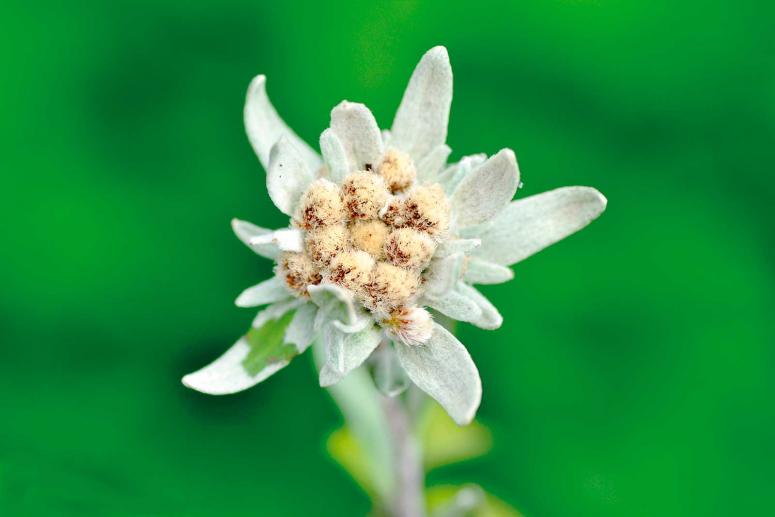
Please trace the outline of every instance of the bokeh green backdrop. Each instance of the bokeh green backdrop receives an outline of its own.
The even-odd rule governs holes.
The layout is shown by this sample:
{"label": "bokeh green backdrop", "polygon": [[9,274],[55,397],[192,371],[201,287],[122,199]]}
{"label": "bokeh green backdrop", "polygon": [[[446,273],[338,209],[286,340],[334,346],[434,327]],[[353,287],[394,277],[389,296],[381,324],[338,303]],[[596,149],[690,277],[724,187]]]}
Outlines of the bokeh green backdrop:
{"label": "bokeh green backdrop", "polygon": [[607,213],[585,231],[517,266],[513,283],[483,289],[503,311],[505,324],[493,333],[462,325],[459,332],[481,370],[485,392],[479,418],[493,430],[495,449],[488,456],[433,473],[429,483],[474,481],[533,516],[772,515],[775,502],[773,374],[773,147],[775,143],[775,65],[772,9],[752,0],[698,2],[569,0],[504,3],[398,2],[309,3],[212,2],[5,2],[2,9],[0,286],[0,511],[4,515],[355,515],[367,513],[370,502],[324,452],[324,438],[340,421],[307,356],[255,390],[218,399],[185,390],[178,378],[222,353],[248,326],[253,312],[233,307],[234,296],[271,270],[232,236],[228,220],[236,216],[270,227],[285,224],[265,193],[264,174],[244,136],[241,115],[244,91],[253,74],[267,73],[269,94],[290,124],[312,143],[327,124],[329,111],[341,98],[368,103],[383,126],[388,127],[412,68],[423,52],[437,43],[448,46],[456,76],[449,140],[454,156],[512,146],[521,164],[525,196],[563,185],[595,185],[610,198]]}

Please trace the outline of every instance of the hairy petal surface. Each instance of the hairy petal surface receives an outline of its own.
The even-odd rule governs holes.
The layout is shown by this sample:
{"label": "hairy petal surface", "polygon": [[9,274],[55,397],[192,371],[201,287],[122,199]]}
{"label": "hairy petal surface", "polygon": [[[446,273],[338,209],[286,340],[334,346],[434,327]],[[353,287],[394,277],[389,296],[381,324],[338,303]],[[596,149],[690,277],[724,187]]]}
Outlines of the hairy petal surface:
{"label": "hairy petal surface", "polygon": [[461,295],[476,304],[479,310],[476,316],[468,319],[467,321],[481,328],[489,330],[493,330],[498,328],[502,325],[503,319],[496,307],[483,295],[478,290],[460,280],[456,287],[456,291]]}
{"label": "hairy petal surface", "polygon": [[375,166],[382,156],[383,148],[381,133],[374,117],[368,108],[362,104],[343,101],[332,110],[331,117],[331,128],[342,144],[350,165],[350,171],[363,170],[370,166]]}
{"label": "hairy petal surface", "polygon": [[263,228],[246,221],[234,218],[231,222],[232,228],[237,238],[253,250],[257,254],[268,259],[275,260],[279,255],[281,251],[273,241],[260,244],[251,243],[254,238],[265,236],[273,233],[273,230]]}
{"label": "hairy petal surface", "polygon": [[303,238],[303,234],[300,230],[293,228],[286,228],[273,231],[259,235],[250,238],[248,242],[251,247],[256,246],[272,246],[279,251],[300,252],[304,250]]}
{"label": "hairy petal surface", "polygon": [[272,148],[270,153],[269,166],[267,172],[267,189],[271,199],[277,208],[286,215],[292,216],[294,211],[301,196],[315,177],[314,171],[310,171],[300,154],[284,135]]}
{"label": "hairy petal surface", "polygon": [[440,171],[445,164],[451,150],[445,143],[432,149],[420,162],[417,167],[417,178],[420,183],[436,183]]}
{"label": "hairy petal surface", "polygon": [[471,229],[470,236],[480,238],[482,245],[471,253],[502,265],[510,265],[521,261],[562,239],[582,229],[595,219],[606,209],[607,199],[594,188],[574,186],[561,188],[536,195],[510,203],[490,224]]}
{"label": "hairy petal surface", "polygon": [[477,303],[468,296],[459,292],[456,285],[450,290],[440,295],[432,295],[428,293],[423,297],[422,304],[430,307],[455,320],[466,322],[470,322],[477,321],[481,316],[481,309]]}
{"label": "hairy petal surface", "polygon": [[285,333],[285,342],[294,344],[300,353],[306,350],[314,341],[317,335],[314,325],[317,309],[313,303],[305,303],[297,309]]}
{"label": "hairy petal surface", "polygon": [[481,401],[482,389],[478,371],[466,349],[456,338],[439,324],[434,323],[434,333],[425,345],[413,346],[396,343],[396,350],[400,361],[410,379],[421,389],[436,400],[460,426],[471,422]]}
{"label": "hairy petal surface", "polygon": [[453,88],[451,67],[446,49],[440,45],[429,50],[421,59],[413,73],[396,114],[391,130],[390,144],[407,153],[418,163],[434,148],[445,143]]}
{"label": "hairy petal surface", "polygon": [[513,279],[514,275],[513,271],[508,267],[494,263],[482,258],[474,257],[469,257],[465,268],[465,272],[463,277],[466,282],[473,284],[499,284]]}
{"label": "hairy petal surface", "polygon": [[482,223],[490,219],[503,210],[513,197],[519,184],[519,173],[514,153],[509,149],[503,149],[476,168],[469,174],[463,178],[452,196],[452,204],[458,227],[464,227]]}
{"label": "hairy petal surface", "polygon": [[258,75],[251,82],[248,89],[243,115],[248,138],[263,167],[268,170],[271,147],[284,135],[299,152],[310,171],[317,171],[321,164],[320,158],[314,150],[291,130],[280,117],[271,103],[266,92],[266,76]]}
{"label": "hairy petal surface", "polygon": [[350,173],[349,162],[345,149],[341,141],[336,134],[331,128],[327,128],[321,135],[320,140],[320,146],[324,161],[328,169],[328,177],[333,183],[341,184],[345,177]]}
{"label": "hairy petal surface", "polygon": [[291,293],[286,286],[283,280],[275,276],[245,290],[236,299],[235,304],[240,307],[253,307],[272,303],[291,298]]}
{"label": "hairy petal surface", "polygon": [[410,383],[407,375],[400,363],[396,351],[392,345],[386,343],[384,346],[380,346],[372,355],[372,359],[374,367],[374,382],[380,392],[389,397],[396,397],[405,391]]}
{"label": "hairy petal surface", "polygon": [[382,338],[382,332],[373,326],[354,333],[345,333],[330,325],[323,331],[328,357],[320,372],[319,382],[322,387],[327,387],[335,384],[353,370],[361,365],[371,354],[379,344]]}
{"label": "hairy petal surface", "polygon": [[463,179],[474,169],[486,161],[487,157],[485,154],[481,153],[463,157],[461,160],[449,166],[437,176],[437,180],[442,186],[448,196],[453,194]]}
{"label": "hairy petal surface", "polygon": [[323,283],[318,285],[310,285],[307,290],[318,309],[315,321],[315,330],[320,331],[338,321],[342,326],[355,326],[362,320],[362,310],[357,304],[351,292],[337,285],[328,283]]}

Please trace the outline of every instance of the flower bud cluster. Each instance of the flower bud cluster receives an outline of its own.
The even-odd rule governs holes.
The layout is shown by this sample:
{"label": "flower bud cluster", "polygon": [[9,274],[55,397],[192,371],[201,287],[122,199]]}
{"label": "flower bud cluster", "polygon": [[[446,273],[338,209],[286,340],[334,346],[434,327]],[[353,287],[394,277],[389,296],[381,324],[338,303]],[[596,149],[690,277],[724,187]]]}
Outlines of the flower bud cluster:
{"label": "flower bud cluster", "polygon": [[375,170],[352,172],[338,185],[326,179],[319,179],[312,183],[301,197],[293,219],[294,224],[304,232],[304,251],[300,253],[285,253],[279,258],[278,271],[290,289],[301,296],[307,296],[306,288],[324,281],[339,285],[354,293],[356,299],[372,312],[388,333],[408,344],[416,344],[427,340],[432,329],[430,315],[424,310],[413,305],[421,287],[421,274],[432,258],[438,243],[444,238],[450,219],[449,202],[439,185],[416,185],[416,169],[408,155],[389,149]]}

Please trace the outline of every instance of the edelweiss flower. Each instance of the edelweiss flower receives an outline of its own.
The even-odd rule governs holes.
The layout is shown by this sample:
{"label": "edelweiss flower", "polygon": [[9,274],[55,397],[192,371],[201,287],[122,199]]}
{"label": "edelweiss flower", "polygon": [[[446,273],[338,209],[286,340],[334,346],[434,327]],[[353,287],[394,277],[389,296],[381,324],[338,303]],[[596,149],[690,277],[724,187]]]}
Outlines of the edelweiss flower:
{"label": "edelweiss flower", "polygon": [[244,114],[248,137],[267,173],[267,189],[276,207],[291,218],[288,228],[272,231],[235,219],[232,226],[237,236],[258,254],[276,262],[274,277],[244,291],[235,302],[240,307],[268,306],[259,312],[247,334],[212,364],[183,378],[184,385],[209,394],[225,394],[244,390],[271,376],[317,340],[324,344],[327,358],[320,371],[320,386],[331,386],[366,361],[379,346],[379,360],[372,361],[380,389],[394,395],[408,378],[440,403],[459,425],[471,422],[482,397],[479,373],[464,346],[445,328],[433,320],[426,308],[485,329],[497,329],[503,321],[498,311],[472,284],[497,284],[513,278],[511,266],[587,225],[605,209],[606,199],[589,187],[567,187],[511,202],[520,182],[515,154],[507,148],[488,158],[477,153],[445,168],[450,149],[445,143],[452,92],[452,73],[445,47],[435,47],[425,54],[412,75],[390,131],[382,131],[365,105],[344,101],[332,110],[330,127],[320,135],[321,157],[284,124],[270,103],[265,90],[265,76],[257,76],[249,87]]}

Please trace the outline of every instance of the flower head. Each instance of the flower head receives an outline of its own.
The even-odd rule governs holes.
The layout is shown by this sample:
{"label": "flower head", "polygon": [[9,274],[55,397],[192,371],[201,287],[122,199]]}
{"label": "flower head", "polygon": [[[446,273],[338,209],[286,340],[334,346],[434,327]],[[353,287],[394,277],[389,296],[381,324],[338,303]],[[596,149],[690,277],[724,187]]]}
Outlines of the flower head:
{"label": "flower head", "polygon": [[425,54],[412,75],[390,131],[381,131],[371,112],[362,104],[344,101],[332,110],[330,125],[319,138],[322,158],[283,123],[266,96],[264,75],[256,77],[249,87],[244,117],[249,139],[267,173],[267,190],[276,207],[289,217],[289,227],[272,231],[236,219],[232,225],[238,237],[260,255],[276,261],[275,276],[242,292],[236,302],[240,307],[264,306],[247,334],[211,365],[184,377],[185,385],[210,394],[230,393],[251,387],[283,367],[314,342],[323,343],[327,358],[320,372],[320,385],[332,385],[365,362],[379,345],[397,358],[410,380],[437,400],[460,425],[472,420],[481,399],[481,385],[476,367],[463,345],[431,316],[427,309],[489,330],[501,326],[500,312],[471,284],[496,284],[513,278],[509,267],[587,225],[605,209],[605,197],[590,187],[567,187],[512,202],[520,181],[515,154],[506,148],[491,157],[472,155],[446,166],[450,150],[445,143],[452,92],[452,74],[446,50],[437,46]]}

